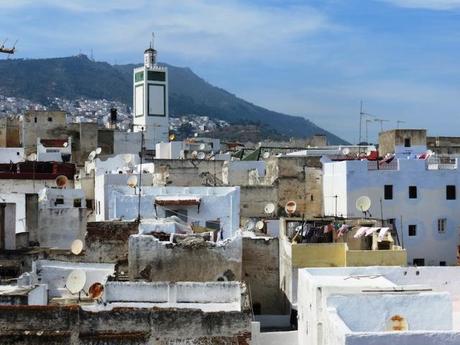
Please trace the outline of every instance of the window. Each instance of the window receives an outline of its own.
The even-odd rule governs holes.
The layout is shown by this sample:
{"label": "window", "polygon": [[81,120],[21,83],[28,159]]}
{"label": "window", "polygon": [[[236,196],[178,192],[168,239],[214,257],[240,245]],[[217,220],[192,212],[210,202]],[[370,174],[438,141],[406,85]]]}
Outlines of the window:
{"label": "window", "polygon": [[52,117],[48,117],[48,122],[52,122]]}
{"label": "window", "polygon": [[405,138],[404,141],[404,147],[411,147],[411,138]]}
{"label": "window", "polygon": [[166,209],[168,210],[165,210],[165,217],[177,216],[180,219],[185,222],[187,222],[187,211],[186,209],[182,209],[170,210]]}
{"label": "window", "polygon": [[446,188],[446,199],[449,200],[455,200],[456,198],[456,186],[454,185],[447,185]]}
{"label": "window", "polygon": [[212,230],[219,231],[220,229],[220,220],[210,220],[205,222],[205,227]]}
{"label": "window", "polygon": [[425,266],[425,260],[422,258],[414,258],[413,261],[413,265],[416,266]]}
{"label": "window", "polygon": [[81,199],[74,199],[73,202],[73,207],[77,208],[81,208],[82,206],[82,204]]}
{"label": "window", "polygon": [[314,197],[313,194],[311,194],[310,199],[311,203],[312,202],[314,201]]}
{"label": "window", "polygon": [[63,205],[64,203],[64,199],[62,198],[57,198],[55,201],[55,206],[59,205]]}
{"label": "window", "polygon": [[416,236],[416,225],[409,225],[408,228],[408,232],[409,236]]}
{"label": "window", "polygon": [[415,186],[409,186],[409,198],[412,199],[416,199],[417,197],[417,187]]}
{"label": "window", "polygon": [[34,122],[37,123],[37,117],[34,117]]}
{"label": "window", "polygon": [[384,199],[387,200],[392,200],[393,198],[393,185],[385,185],[384,188]]}
{"label": "window", "polygon": [[438,223],[437,228],[438,226],[438,232],[440,233],[444,233],[446,229],[446,218],[440,218],[442,219],[438,219]]}
{"label": "window", "polygon": [[86,203],[87,209],[92,210],[93,210],[94,205],[93,204],[93,200],[91,199],[86,199]]}
{"label": "window", "polygon": [[446,266],[446,261],[440,261],[439,266]]}

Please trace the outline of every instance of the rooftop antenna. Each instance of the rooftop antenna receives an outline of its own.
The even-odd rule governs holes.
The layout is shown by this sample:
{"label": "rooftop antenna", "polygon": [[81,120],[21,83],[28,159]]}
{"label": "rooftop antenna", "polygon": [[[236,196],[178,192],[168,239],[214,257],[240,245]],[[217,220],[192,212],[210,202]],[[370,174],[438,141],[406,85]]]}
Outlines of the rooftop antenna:
{"label": "rooftop antenna", "polygon": [[377,118],[373,121],[381,123],[380,124],[380,129],[382,133],[383,131],[383,122],[389,122],[389,120]]}
{"label": "rooftop antenna", "polygon": [[371,199],[367,196],[360,196],[356,201],[356,207],[359,211],[363,212],[365,219],[367,215],[371,216],[369,210],[371,206]]}
{"label": "rooftop antenna", "polygon": [[405,123],[405,121],[399,120],[397,120],[397,129],[401,128],[400,127],[400,124]]}

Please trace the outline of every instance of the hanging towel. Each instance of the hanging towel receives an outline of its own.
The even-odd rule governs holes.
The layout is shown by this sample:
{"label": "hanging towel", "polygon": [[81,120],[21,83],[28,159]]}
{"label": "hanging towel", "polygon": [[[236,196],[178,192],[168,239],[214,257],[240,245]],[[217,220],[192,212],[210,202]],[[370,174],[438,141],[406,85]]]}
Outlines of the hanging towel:
{"label": "hanging towel", "polygon": [[354,238],[361,238],[369,228],[367,227],[362,227],[358,229],[354,236]]}
{"label": "hanging towel", "polygon": [[366,236],[372,235],[372,234],[380,229],[379,227],[372,227],[368,229],[365,233]]}
{"label": "hanging towel", "polygon": [[384,238],[386,233],[388,232],[390,228],[388,227],[385,227],[381,228],[381,229],[379,233],[378,239],[381,241],[383,241]]}

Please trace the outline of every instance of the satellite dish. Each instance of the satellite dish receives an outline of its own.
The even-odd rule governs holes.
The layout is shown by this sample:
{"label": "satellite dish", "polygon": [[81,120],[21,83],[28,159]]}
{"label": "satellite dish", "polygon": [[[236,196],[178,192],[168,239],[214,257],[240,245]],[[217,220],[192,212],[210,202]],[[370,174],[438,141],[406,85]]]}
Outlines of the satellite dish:
{"label": "satellite dish", "polygon": [[95,151],[91,151],[91,152],[88,157],[88,160],[93,161],[96,156],[97,155]]}
{"label": "satellite dish", "polygon": [[194,137],[198,137],[198,133],[194,133]]}
{"label": "satellite dish", "polygon": [[169,136],[169,141],[173,141],[177,138],[176,137],[175,133],[170,133]]}
{"label": "satellite dish", "polygon": [[262,156],[264,159],[268,159],[270,156],[270,152],[266,151],[267,152],[264,152]]}
{"label": "satellite dish", "polygon": [[97,147],[95,151],[95,152],[98,156],[102,151],[102,148],[101,147]]}
{"label": "satellite dish", "polygon": [[58,188],[62,188],[66,187],[67,183],[68,183],[68,179],[67,177],[63,175],[60,175],[56,177],[55,182]]}
{"label": "satellite dish", "polygon": [[127,180],[127,185],[132,188],[135,188],[137,186],[138,180],[136,175],[131,175]]}
{"label": "satellite dish", "polygon": [[265,205],[264,209],[264,213],[267,214],[273,214],[273,213],[275,210],[275,205],[273,203],[269,203]]}
{"label": "satellite dish", "polygon": [[249,231],[253,231],[255,227],[256,223],[255,225],[254,221],[249,219],[245,224],[245,230]]}
{"label": "satellite dish", "polygon": [[36,161],[37,159],[37,154],[35,153],[33,153],[31,154],[26,158],[30,161]]}
{"label": "satellite dish", "polygon": [[342,150],[342,154],[344,155],[348,155],[350,153],[350,149],[349,148],[345,148]]}
{"label": "satellite dish", "polygon": [[264,229],[264,225],[265,225],[263,221],[259,220],[256,224],[257,225],[255,225],[257,229],[261,231],[262,230]]}
{"label": "satellite dish", "polygon": [[78,255],[82,252],[83,248],[83,242],[81,240],[77,239],[73,241],[71,245],[71,250],[72,254],[77,255]]}
{"label": "satellite dish", "polygon": [[206,146],[203,142],[202,144],[199,145],[199,149],[201,150],[205,150]]}
{"label": "satellite dish", "polygon": [[127,164],[129,164],[131,162],[132,158],[131,154],[124,154],[122,157],[123,161]]}
{"label": "satellite dish", "polygon": [[371,205],[371,201],[369,197],[365,196],[360,196],[356,201],[356,208],[360,211],[365,213],[370,209]]}
{"label": "satellite dish", "polygon": [[68,142],[65,142],[63,145],[64,148],[68,147]]}
{"label": "satellite dish", "polygon": [[197,151],[193,151],[191,154],[192,158],[196,158],[198,154],[198,152]]}
{"label": "satellite dish", "polygon": [[88,294],[91,299],[96,300],[100,299],[101,298],[104,291],[104,287],[101,283],[97,282],[95,282],[89,287]]}
{"label": "satellite dish", "polygon": [[65,287],[69,290],[70,293],[75,294],[79,293],[84,287],[86,283],[86,272],[80,269],[76,269],[76,270],[71,271],[67,278]]}
{"label": "satellite dish", "polygon": [[296,202],[291,200],[286,203],[285,208],[286,213],[290,216],[295,213],[297,207]]}
{"label": "satellite dish", "polygon": [[198,151],[197,158],[201,160],[206,158],[206,154],[205,153],[200,151],[199,153]]}

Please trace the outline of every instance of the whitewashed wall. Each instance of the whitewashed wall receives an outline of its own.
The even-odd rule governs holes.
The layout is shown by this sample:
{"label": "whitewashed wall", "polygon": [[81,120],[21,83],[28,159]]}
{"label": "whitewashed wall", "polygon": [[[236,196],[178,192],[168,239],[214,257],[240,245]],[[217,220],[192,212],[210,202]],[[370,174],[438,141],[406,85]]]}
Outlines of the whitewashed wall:
{"label": "whitewashed wall", "polygon": [[[448,170],[426,170],[426,160],[398,160],[399,170],[368,170],[368,161],[348,161],[324,163],[323,190],[325,216],[335,216],[335,203],[337,199],[337,215],[347,217],[361,217],[362,213],[356,209],[356,200],[361,196],[368,196],[372,202],[370,213],[374,217],[388,219],[394,218],[400,236],[408,253],[408,263],[412,264],[414,258],[424,258],[426,265],[439,265],[441,261],[445,261],[447,265],[456,265],[457,245],[459,241],[460,213],[460,174],[458,169]],[[456,185],[457,200],[446,200],[446,185]],[[384,200],[384,185],[393,185],[393,200]],[[447,227],[445,233],[439,233],[437,227],[437,220],[444,217],[447,221]],[[409,199],[408,188],[413,185],[417,187],[417,199]],[[411,223],[417,226],[417,235],[408,237],[408,227]],[[379,206],[382,199],[382,208]]]}

